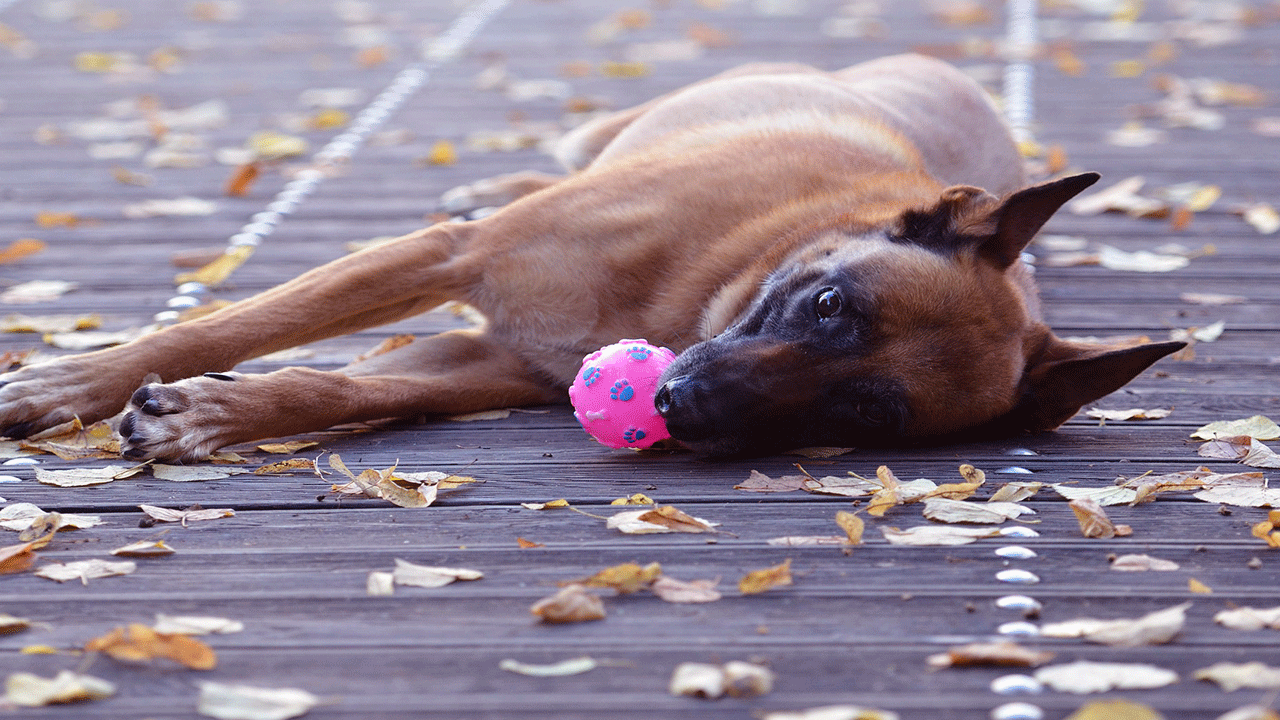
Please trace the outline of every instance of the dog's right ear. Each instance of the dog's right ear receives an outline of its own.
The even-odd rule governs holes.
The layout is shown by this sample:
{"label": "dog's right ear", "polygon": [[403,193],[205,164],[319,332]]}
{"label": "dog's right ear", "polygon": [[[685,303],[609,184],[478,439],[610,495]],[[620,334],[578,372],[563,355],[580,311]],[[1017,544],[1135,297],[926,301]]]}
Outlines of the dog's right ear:
{"label": "dog's right ear", "polygon": [[1084,173],[1024,189],[1009,196],[991,213],[988,223],[994,222],[994,230],[980,242],[978,253],[1002,269],[1011,266],[1045,223],[1067,202],[1101,178],[1098,173]]}

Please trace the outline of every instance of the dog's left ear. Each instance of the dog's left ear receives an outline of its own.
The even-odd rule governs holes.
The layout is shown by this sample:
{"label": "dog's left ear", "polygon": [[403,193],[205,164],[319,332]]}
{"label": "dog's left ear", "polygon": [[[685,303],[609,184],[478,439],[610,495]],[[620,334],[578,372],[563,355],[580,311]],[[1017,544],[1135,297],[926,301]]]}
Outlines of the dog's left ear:
{"label": "dog's left ear", "polygon": [[1098,173],[1084,173],[1024,189],[1009,196],[989,216],[988,223],[994,222],[994,232],[980,242],[978,253],[1001,269],[1010,267],[1020,256],[1023,250],[1050,217],[1067,202],[1101,178]]}
{"label": "dog's left ear", "polygon": [[1119,347],[1063,341],[1049,334],[1043,350],[1030,361],[1024,375],[1022,398],[1012,411],[999,421],[1009,431],[1046,431],[1057,427],[1077,413],[1083,406],[1119,389],[1158,360],[1185,347],[1184,342],[1165,342]]}

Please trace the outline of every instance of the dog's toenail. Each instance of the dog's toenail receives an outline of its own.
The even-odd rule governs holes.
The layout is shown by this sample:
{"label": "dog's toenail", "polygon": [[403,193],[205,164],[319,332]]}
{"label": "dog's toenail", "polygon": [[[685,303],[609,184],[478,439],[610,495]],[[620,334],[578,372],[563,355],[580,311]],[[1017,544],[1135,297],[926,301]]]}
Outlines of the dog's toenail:
{"label": "dog's toenail", "polygon": [[121,420],[118,431],[121,436],[127,439],[132,436],[135,428],[136,418],[134,414],[129,413]]}
{"label": "dog's toenail", "polygon": [[144,385],[136,390],[132,395],[130,399],[130,403],[137,406],[141,406],[149,400],[151,392],[150,390],[150,386]]}
{"label": "dog's toenail", "polygon": [[[123,450],[121,454],[124,458],[136,460],[145,459],[146,452],[143,448],[137,447],[130,447]],[[140,442],[144,441],[146,439],[140,438],[136,438],[135,441]]]}
{"label": "dog's toenail", "polygon": [[215,372],[208,372],[203,374],[204,377],[217,380],[230,382],[236,380],[236,378],[228,374]]}

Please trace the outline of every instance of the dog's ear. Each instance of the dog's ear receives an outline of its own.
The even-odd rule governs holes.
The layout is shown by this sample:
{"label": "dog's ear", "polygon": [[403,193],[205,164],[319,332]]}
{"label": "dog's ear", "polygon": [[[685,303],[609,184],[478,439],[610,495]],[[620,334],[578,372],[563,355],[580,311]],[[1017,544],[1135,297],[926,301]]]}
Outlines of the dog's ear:
{"label": "dog's ear", "polygon": [[1158,360],[1185,347],[1184,342],[1163,342],[1120,347],[1063,341],[1049,334],[1043,350],[1029,363],[1024,375],[1023,394],[1015,408],[1000,419],[999,424],[1011,432],[1027,431],[1034,432],[1050,430],[1057,427],[1077,413],[1083,406],[1117,390]]}
{"label": "dog's ear", "polygon": [[994,222],[994,231],[983,239],[979,247],[979,254],[1002,269],[1011,266],[1019,257],[1022,251],[1051,216],[1067,202],[1101,178],[1097,173],[1084,173],[1024,189],[1011,195],[992,213],[988,222]]}

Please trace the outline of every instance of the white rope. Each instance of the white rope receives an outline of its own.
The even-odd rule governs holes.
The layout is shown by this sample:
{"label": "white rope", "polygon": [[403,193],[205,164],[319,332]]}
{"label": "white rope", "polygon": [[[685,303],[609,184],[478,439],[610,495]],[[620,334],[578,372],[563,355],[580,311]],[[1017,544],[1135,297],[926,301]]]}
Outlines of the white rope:
{"label": "white rope", "polygon": [[[411,95],[428,82],[431,72],[456,58],[486,24],[507,6],[510,0],[479,0],[464,10],[444,32],[424,45],[423,60],[406,66],[376,98],[360,111],[347,129],[333,138],[312,157],[310,166],[300,171],[277,194],[265,210],[257,213],[229,241],[225,253],[236,267],[267,237],[312,194],[335,166],[348,162],[366,141]],[[170,309],[157,314],[154,321],[161,323],[177,322],[179,310],[199,306],[210,289],[202,282],[186,282],[178,286],[176,295],[166,303]]]}

